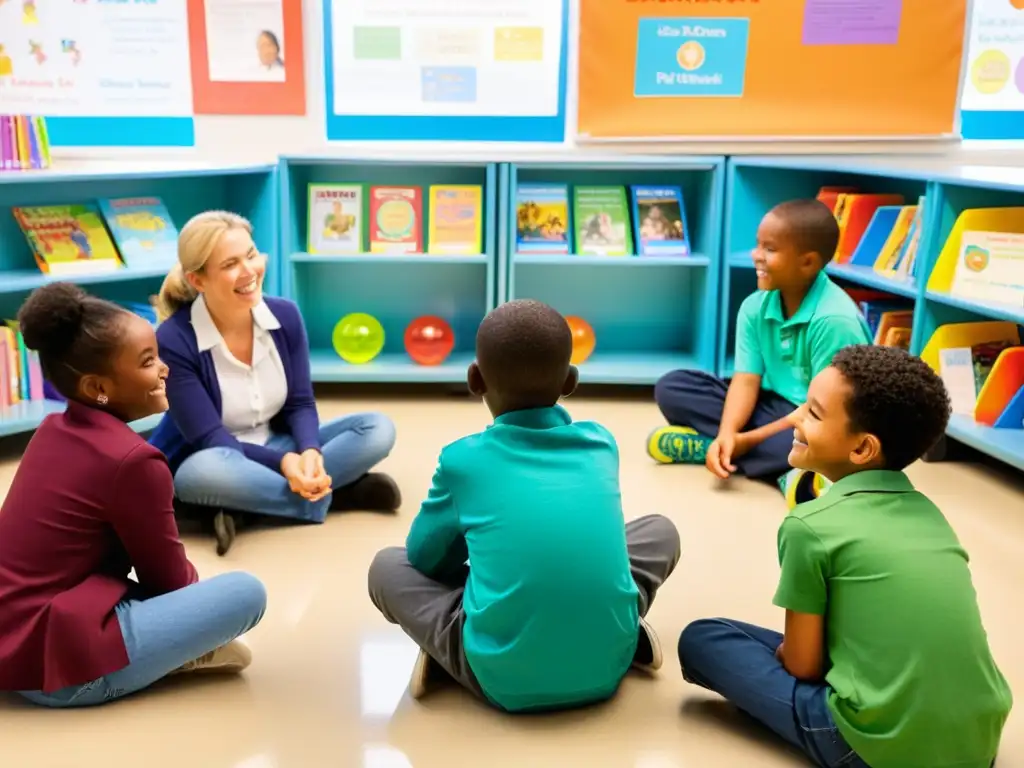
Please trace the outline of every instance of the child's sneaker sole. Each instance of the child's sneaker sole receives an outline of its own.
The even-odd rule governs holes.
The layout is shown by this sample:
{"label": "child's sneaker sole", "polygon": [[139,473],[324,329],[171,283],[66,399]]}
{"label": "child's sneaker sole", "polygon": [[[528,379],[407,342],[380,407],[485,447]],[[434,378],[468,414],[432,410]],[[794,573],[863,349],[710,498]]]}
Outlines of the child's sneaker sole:
{"label": "child's sneaker sole", "polygon": [[196,673],[213,674],[217,673],[224,674],[239,673],[248,667],[251,663],[252,657],[251,650],[244,644],[238,640],[234,640],[192,661],[188,662],[170,674]]}
{"label": "child's sneaker sole", "polygon": [[663,664],[663,656],[660,641],[657,635],[645,618],[641,617],[639,621],[639,633],[638,646],[632,666],[641,670],[654,671],[660,669]]}
{"label": "child's sneaker sole", "polygon": [[692,428],[672,425],[655,429],[649,436],[647,442],[647,454],[658,463],[667,464],[704,464],[707,454],[707,450],[712,441]]}
{"label": "child's sneaker sole", "polygon": [[430,676],[430,669],[433,662],[430,656],[424,650],[420,649],[410,677],[409,688],[410,696],[414,699],[420,699],[425,695],[428,689],[428,684]]}
{"label": "child's sneaker sole", "polygon": [[824,495],[831,486],[830,482],[821,475],[806,470],[793,468],[781,477],[778,482],[779,487],[783,494],[786,501],[787,508],[791,510],[800,504],[814,500]]}

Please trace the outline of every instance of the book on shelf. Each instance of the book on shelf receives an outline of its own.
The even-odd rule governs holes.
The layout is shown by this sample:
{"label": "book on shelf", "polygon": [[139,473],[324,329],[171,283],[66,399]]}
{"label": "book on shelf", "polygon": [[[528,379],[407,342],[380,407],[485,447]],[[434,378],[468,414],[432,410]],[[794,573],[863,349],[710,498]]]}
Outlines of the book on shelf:
{"label": "book on shelf", "polygon": [[[858,304],[872,337],[876,338],[884,315],[889,314],[894,317],[908,316],[912,317],[914,304],[913,300],[898,298],[884,298],[876,300],[863,301]],[[907,321],[904,325],[911,325]]]}
{"label": "book on shelf", "polygon": [[407,254],[422,253],[424,249],[423,239],[422,214],[423,201],[421,188],[416,186],[372,186],[369,192],[370,203],[369,214],[369,241],[371,253],[384,254]]}
{"label": "book on shelf", "polygon": [[882,311],[878,317],[877,326],[874,330],[874,336],[873,343],[877,345],[892,346],[894,345],[885,343],[892,329],[907,329],[912,328],[914,312],[910,310],[891,310]]}
{"label": "book on shelf", "polygon": [[129,268],[152,269],[160,268],[168,270],[178,261],[178,231],[162,199],[155,197],[105,198],[98,201],[99,206],[124,265]]}
{"label": "book on shelf", "polygon": [[690,254],[689,235],[682,189],[677,186],[634,185],[631,189],[633,201],[633,222],[636,234],[637,253],[642,256],[685,256]]}
{"label": "book on shelf", "polygon": [[316,183],[308,185],[308,209],[307,252],[316,255],[338,255],[357,254],[365,251],[364,235],[364,221],[365,187],[361,184],[345,184]]}
{"label": "book on shelf", "polygon": [[822,186],[816,195],[816,199],[826,205],[835,214],[837,204],[841,195],[850,194],[858,192],[857,187],[845,186]]}
{"label": "book on shelf", "polygon": [[44,385],[38,353],[27,349],[17,323],[13,321],[6,321],[0,327],[0,409],[26,402],[44,400]]}
{"label": "book on shelf", "polygon": [[476,255],[482,253],[483,219],[483,188],[478,185],[430,185],[428,192],[428,254]]}
{"label": "book on shelf", "polygon": [[516,250],[521,253],[542,254],[568,254],[570,250],[569,238],[570,224],[569,195],[568,184],[555,184],[522,183],[518,185],[516,192]]}
{"label": "book on shelf", "polygon": [[62,276],[116,270],[123,267],[118,252],[107,230],[98,206],[92,203],[65,205],[21,207],[12,208],[13,215],[28,241],[40,270],[47,275]]}
{"label": "book on shelf", "polygon": [[575,252],[581,255],[624,256],[633,254],[633,247],[628,202],[625,188],[621,186],[576,186],[573,191],[573,219],[575,227]]}
{"label": "book on shelf", "polygon": [[840,231],[840,235],[835,257],[836,263],[846,263],[851,257],[878,208],[884,206],[900,206],[904,204],[903,195],[882,194],[842,193],[838,195],[834,211]]}
{"label": "book on shelf", "polygon": [[18,115],[0,115],[0,171],[12,171],[35,170],[50,168],[52,161],[48,134],[45,118],[40,116]]}
{"label": "book on shelf", "polygon": [[953,413],[974,416],[979,396],[987,381],[999,356],[1005,350],[1018,345],[1008,340],[995,340],[971,345],[945,348],[939,351],[940,373],[950,397]]}
{"label": "book on shelf", "polygon": [[881,346],[899,348],[909,352],[912,338],[912,327],[901,327],[893,326],[888,328],[880,343]]}
{"label": "book on shelf", "polygon": [[1024,234],[1015,233],[967,230],[962,233],[960,245],[960,253],[953,276],[950,292],[958,296],[1012,305],[1020,308],[1024,307]]}
{"label": "book on shelf", "polygon": [[875,271],[894,277],[900,274],[899,268],[910,233],[912,224],[917,212],[917,206],[902,206],[899,211],[894,224],[874,264]]}

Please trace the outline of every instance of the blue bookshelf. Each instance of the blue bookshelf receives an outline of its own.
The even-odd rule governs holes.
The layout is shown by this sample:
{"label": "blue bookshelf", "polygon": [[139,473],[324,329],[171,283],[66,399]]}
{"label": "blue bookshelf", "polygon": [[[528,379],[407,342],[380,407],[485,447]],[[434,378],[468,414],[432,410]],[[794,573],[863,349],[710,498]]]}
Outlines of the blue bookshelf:
{"label": "blue bookshelf", "polygon": [[[43,274],[36,265],[29,246],[10,211],[11,207],[89,202],[104,197],[161,196],[177,226],[181,226],[194,215],[208,209],[228,209],[246,216],[253,223],[255,243],[276,262],[279,233],[277,167],[273,164],[229,166],[185,165],[156,167],[132,164],[120,168],[108,163],[100,170],[52,171],[0,173],[0,318],[14,318],[21,304],[32,290],[54,280],[69,280],[84,285],[92,293],[116,301],[145,302],[157,292],[165,275],[165,269],[123,268],[112,272],[59,277]],[[64,410],[61,402],[24,402],[0,412],[0,437],[34,430],[47,414]],[[265,291],[278,293],[278,268],[268,269]],[[132,425],[142,432],[153,428],[158,419],[149,419]]]}
{"label": "blue bookshelf", "polygon": [[[595,329],[596,347],[592,356],[580,366],[581,381],[589,384],[652,385],[666,372],[683,367],[712,371],[715,367],[718,283],[721,270],[721,207],[724,185],[725,158],[717,157],[643,157],[537,160],[510,163],[501,167],[500,299],[529,298],[545,301],[565,315],[579,315]],[[563,183],[571,187],[586,185],[674,185],[682,188],[692,255],[686,257],[549,255],[516,253],[515,193],[520,183]]]}
{"label": "blue bookshelf", "polygon": [[[290,156],[280,159],[282,284],[284,295],[296,301],[304,318],[309,336],[313,380],[317,382],[464,383],[467,369],[474,356],[476,328],[497,300],[497,221],[498,165],[486,161],[447,159],[357,158]],[[429,214],[428,186],[435,184],[473,184],[483,186],[483,253],[469,256],[420,254],[404,255],[361,254],[341,256],[310,255],[307,251],[308,187],[310,183],[359,183],[371,185],[414,185],[423,187],[424,238]],[[385,329],[385,348],[371,363],[356,365],[345,362],[334,351],[330,340],[337,321],[350,312],[366,312],[376,317]],[[416,317],[428,314],[441,316],[451,324],[455,334],[455,348],[444,364],[424,367],[409,359],[403,344],[404,329]]]}
{"label": "blue bookshelf", "polygon": [[[903,193],[909,204],[924,194],[926,203],[916,276],[901,281],[883,275],[864,265],[830,265],[828,272],[838,283],[874,289],[913,300],[915,312],[910,351],[919,355],[938,328],[951,323],[1006,319],[1024,327],[1024,307],[967,299],[928,289],[929,278],[960,214],[967,209],[1024,206],[1024,180],[994,168],[913,163],[901,167],[894,158],[731,157],[727,166],[724,244],[727,268],[722,284],[722,313],[719,320],[723,331],[718,351],[719,371],[731,376],[735,330],[735,315],[740,302],[756,288],[749,256],[759,220],[774,204],[793,197],[813,197],[822,185],[849,185],[873,192]],[[998,429],[975,423],[969,416],[953,415],[946,436],[1024,471],[1024,429]],[[931,458],[941,458],[946,448],[941,445]]]}

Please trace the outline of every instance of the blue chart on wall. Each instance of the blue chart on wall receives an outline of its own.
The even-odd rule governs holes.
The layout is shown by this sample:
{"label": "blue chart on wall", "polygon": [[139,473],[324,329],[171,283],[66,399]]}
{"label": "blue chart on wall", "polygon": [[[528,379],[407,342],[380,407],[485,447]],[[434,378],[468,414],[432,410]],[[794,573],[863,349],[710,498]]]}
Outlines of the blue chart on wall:
{"label": "blue chart on wall", "polygon": [[397,13],[395,3],[378,0],[323,0],[327,140],[334,141],[359,140],[434,140],[562,142],[565,134],[566,59],[569,14],[568,0],[474,0],[454,18],[444,0],[416,0],[414,13]]}

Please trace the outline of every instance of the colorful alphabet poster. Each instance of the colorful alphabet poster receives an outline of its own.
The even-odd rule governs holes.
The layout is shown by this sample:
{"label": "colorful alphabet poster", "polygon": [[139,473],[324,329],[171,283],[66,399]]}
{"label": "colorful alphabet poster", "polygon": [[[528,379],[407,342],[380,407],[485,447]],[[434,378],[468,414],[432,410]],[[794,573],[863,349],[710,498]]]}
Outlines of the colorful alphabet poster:
{"label": "colorful alphabet poster", "polygon": [[52,146],[192,146],[194,142],[192,95],[189,73],[188,26],[184,1],[179,0],[0,0],[0,113],[46,115]]}
{"label": "colorful alphabet poster", "polygon": [[1024,140],[1024,0],[974,0],[967,54],[966,70],[961,101],[961,130],[964,139]]}
{"label": "colorful alphabet poster", "polygon": [[[831,139],[955,136],[958,93],[968,0],[580,0],[578,140],[585,141],[720,139],[725,140],[786,138]],[[1010,6],[1023,0],[1000,0]]]}
{"label": "colorful alphabet poster", "polygon": [[326,114],[328,139],[470,140],[563,141],[568,0],[324,0]]}

